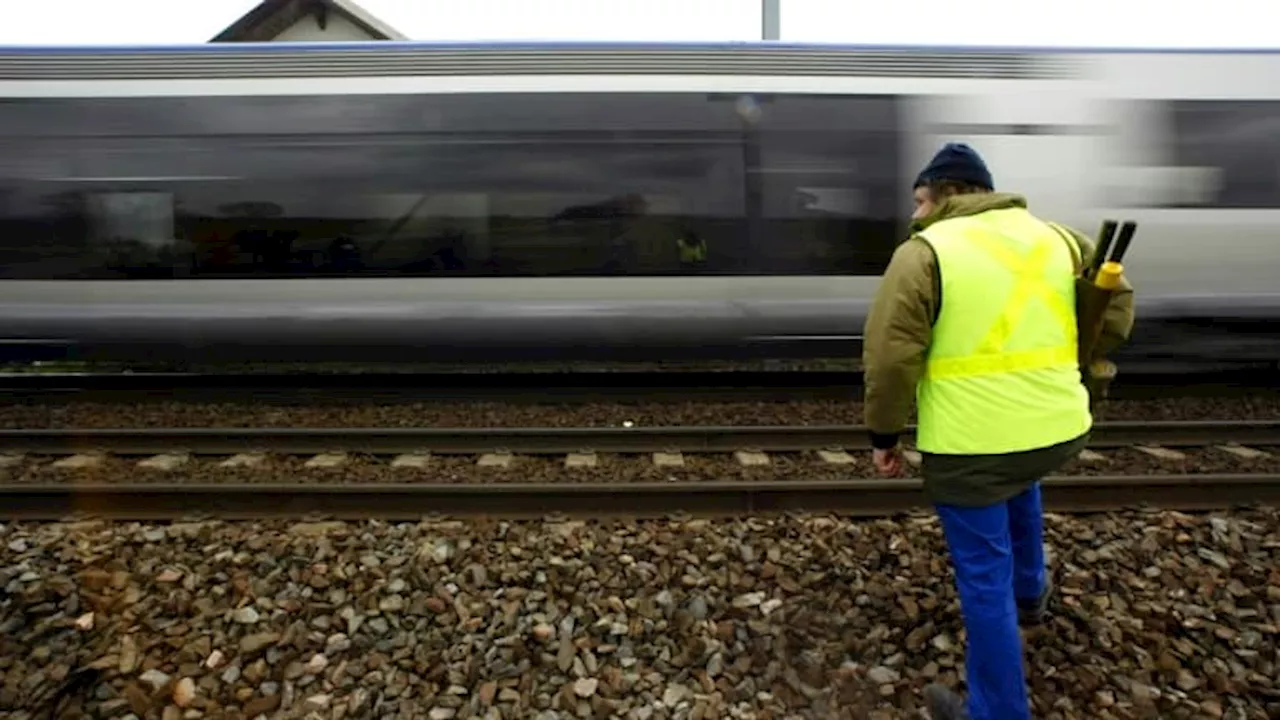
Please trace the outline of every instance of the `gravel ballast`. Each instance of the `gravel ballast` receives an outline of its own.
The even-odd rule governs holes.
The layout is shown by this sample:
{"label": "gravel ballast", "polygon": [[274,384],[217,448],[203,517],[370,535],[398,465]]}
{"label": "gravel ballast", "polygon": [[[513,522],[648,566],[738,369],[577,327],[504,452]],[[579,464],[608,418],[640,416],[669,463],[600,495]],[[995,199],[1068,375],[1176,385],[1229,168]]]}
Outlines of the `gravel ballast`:
{"label": "gravel ballast", "polygon": [[[936,519],[923,515],[857,523],[819,515],[733,521],[675,520],[634,523],[443,521],[395,524],[372,522],[109,524],[95,522],[0,525],[0,709],[8,718],[364,718],[757,718],[919,718],[920,688],[934,680],[955,684],[962,675],[963,630]],[[1264,718],[1280,716],[1277,651],[1280,618],[1280,512],[1270,509],[1227,514],[1131,513],[1046,519],[1051,566],[1059,588],[1047,625],[1025,632],[1034,713],[1037,718]]]}
{"label": "gravel ballast", "polygon": [[[547,405],[484,403],[442,403],[395,405],[316,405],[304,407],[280,407],[221,404],[142,403],[138,404],[81,403],[38,405],[11,404],[0,406],[0,428],[218,427],[596,427],[694,425],[800,425],[859,424],[863,421],[862,404],[852,399],[848,402],[828,401],[730,403],[606,403]],[[1280,397],[1190,398],[1149,401],[1109,401],[1095,416],[1095,420],[1141,420],[1146,421],[1216,419],[1229,420],[1280,419]]]}

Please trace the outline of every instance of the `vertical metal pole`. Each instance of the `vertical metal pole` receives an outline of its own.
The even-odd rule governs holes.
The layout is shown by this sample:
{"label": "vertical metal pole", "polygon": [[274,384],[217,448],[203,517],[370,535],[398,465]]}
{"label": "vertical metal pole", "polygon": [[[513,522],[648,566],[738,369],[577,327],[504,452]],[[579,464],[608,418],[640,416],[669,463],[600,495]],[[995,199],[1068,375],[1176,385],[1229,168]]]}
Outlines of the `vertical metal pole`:
{"label": "vertical metal pole", "polygon": [[780,29],[781,19],[780,10],[781,0],[761,0],[762,4],[762,40],[780,40]]}

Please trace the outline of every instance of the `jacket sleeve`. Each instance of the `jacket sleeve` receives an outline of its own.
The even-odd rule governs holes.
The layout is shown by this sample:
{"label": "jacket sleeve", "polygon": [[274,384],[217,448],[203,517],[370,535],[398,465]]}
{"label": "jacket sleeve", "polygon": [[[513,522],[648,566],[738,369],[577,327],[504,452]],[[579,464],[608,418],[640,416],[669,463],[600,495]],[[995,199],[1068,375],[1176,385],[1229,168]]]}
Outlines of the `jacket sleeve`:
{"label": "jacket sleeve", "polygon": [[[1104,314],[1102,331],[1096,346],[1097,357],[1103,357],[1115,351],[1129,339],[1135,322],[1134,289],[1127,276],[1122,276],[1120,286],[1114,293]],[[1088,266],[1093,260],[1096,248],[1092,240],[1074,228],[1066,227],[1079,245],[1084,266]]]}
{"label": "jacket sleeve", "polygon": [[936,285],[936,262],[931,248],[920,238],[912,238],[897,248],[886,269],[865,323],[863,341],[864,401],[864,421],[871,432],[873,446],[880,448],[892,447],[907,423],[930,343],[932,325],[938,305]]}

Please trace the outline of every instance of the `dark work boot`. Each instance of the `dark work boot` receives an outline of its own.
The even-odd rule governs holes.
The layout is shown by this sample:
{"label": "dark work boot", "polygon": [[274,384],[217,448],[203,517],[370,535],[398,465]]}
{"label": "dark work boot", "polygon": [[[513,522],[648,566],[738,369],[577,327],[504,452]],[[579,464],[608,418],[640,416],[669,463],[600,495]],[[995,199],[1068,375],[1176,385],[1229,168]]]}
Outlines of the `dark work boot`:
{"label": "dark work boot", "polygon": [[1017,607],[1020,625],[1027,626],[1032,626],[1040,624],[1044,618],[1049,600],[1054,589],[1054,585],[1050,574],[1045,575],[1045,586],[1039,597],[1035,601],[1030,601],[1021,599],[1017,600]]}
{"label": "dark work boot", "polygon": [[931,720],[970,720],[966,702],[955,692],[943,685],[935,683],[927,686],[924,690],[924,696]]}

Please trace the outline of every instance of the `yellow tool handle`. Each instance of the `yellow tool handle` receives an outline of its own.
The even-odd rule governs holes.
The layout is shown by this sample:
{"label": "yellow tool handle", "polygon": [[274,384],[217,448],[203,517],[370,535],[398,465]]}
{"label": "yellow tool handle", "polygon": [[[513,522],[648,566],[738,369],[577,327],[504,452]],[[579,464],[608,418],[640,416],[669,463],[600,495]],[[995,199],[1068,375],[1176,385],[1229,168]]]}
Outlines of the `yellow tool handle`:
{"label": "yellow tool handle", "polygon": [[1101,289],[1110,290],[1117,289],[1120,285],[1123,272],[1123,267],[1120,263],[1112,261],[1106,261],[1098,271],[1094,281],[1095,285]]}

